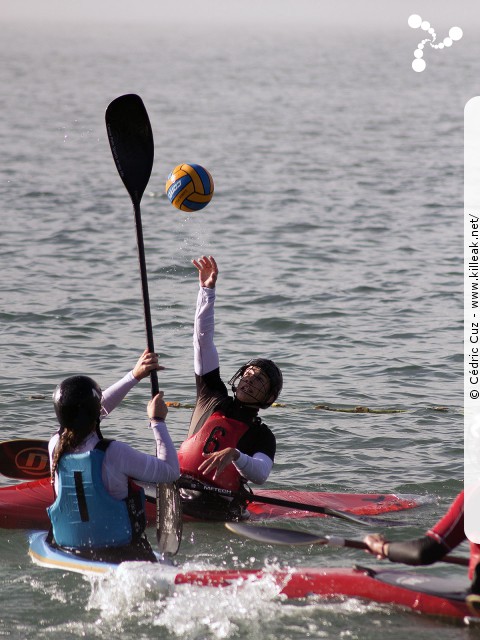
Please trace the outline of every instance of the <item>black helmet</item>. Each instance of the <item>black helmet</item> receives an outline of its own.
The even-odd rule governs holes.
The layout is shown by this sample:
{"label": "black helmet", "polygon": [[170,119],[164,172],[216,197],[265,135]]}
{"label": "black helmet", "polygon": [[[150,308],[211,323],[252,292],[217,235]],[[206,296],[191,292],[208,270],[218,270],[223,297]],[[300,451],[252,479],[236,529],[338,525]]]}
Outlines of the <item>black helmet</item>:
{"label": "black helmet", "polygon": [[54,405],[57,418],[61,427],[74,431],[82,431],[97,423],[100,415],[102,392],[100,387],[92,378],[85,376],[74,376],[66,379],[56,388],[53,394]]}
{"label": "black helmet", "polygon": [[230,380],[229,383],[232,387],[232,391],[236,393],[236,382],[244,375],[245,371],[251,367],[257,367],[268,377],[270,384],[269,393],[268,395],[269,401],[258,406],[263,409],[267,408],[273,404],[279,396],[283,386],[283,377],[281,371],[273,361],[263,358],[257,358],[249,361],[240,368],[237,371]]}

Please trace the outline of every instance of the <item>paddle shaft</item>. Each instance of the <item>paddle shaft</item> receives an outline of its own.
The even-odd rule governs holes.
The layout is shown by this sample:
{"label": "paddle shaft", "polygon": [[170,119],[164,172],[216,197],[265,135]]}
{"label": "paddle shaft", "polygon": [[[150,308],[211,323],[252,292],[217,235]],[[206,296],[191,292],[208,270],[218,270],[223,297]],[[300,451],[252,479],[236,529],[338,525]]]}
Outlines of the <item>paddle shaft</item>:
{"label": "paddle shaft", "polygon": [[[136,229],[138,257],[140,270],[143,302],[145,325],[148,351],[155,353],[154,345],[148,284],[147,273],[141,216],[140,203],[132,196]],[[152,397],[156,396],[159,392],[159,387],[157,371],[153,370],[150,374],[151,384],[151,389]]]}
{"label": "paddle shaft", "polygon": [[230,490],[203,484],[190,478],[186,479],[181,478],[179,482],[179,487],[211,493],[226,497],[239,498],[246,500],[248,502],[256,502],[316,513],[335,517],[361,525],[401,526],[404,524],[399,522],[369,517],[360,517],[352,515],[324,506],[314,505],[293,501],[253,494],[246,491],[236,492]]}
{"label": "paddle shaft", "polygon": [[[335,536],[326,536],[326,544],[332,546],[342,546],[350,548],[365,550],[369,549],[368,545],[362,541],[347,539],[339,538]],[[469,566],[469,559],[456,556],[447,555],[442,558],[438,561],[461,566]]]}

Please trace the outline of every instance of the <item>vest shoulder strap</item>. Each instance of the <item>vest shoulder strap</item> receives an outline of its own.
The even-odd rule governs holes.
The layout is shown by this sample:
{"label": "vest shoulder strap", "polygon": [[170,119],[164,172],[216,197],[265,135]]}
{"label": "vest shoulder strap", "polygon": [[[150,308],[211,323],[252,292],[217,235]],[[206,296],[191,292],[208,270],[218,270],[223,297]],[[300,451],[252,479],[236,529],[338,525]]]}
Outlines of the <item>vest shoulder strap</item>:
{"label": "vest shoulder strap", "polygon": [[94,449],[99,450],[105,452],[109,446],[115,440],[111,439],[106,439],[104,438],[100,440],[99,441],[94,448]]}

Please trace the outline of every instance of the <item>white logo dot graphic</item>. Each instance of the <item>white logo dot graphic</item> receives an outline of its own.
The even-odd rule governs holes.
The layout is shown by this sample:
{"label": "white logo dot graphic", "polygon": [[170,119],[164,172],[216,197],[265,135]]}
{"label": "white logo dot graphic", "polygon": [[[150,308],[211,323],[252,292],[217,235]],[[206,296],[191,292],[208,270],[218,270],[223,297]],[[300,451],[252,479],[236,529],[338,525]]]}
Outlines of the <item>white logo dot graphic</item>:
{"label": "white logo dot graphic", "polygon": [[426,67],[426,63],[424,59],[424,48],[427,43],[435,50],[441,50],[452,47],[453,43],[459,41],[463,36],[463,31],[460,27],[456,26],[450,28],[447,37],[444,38],[442,42],[436,43],[437,36],[434,29],[428,21],[422,19],[418,14],[411,14],[408,19],[408,26],[414,29],[420,29],[428,33],[430,37],[421,40],[414,51],[414,59],[412,63],[412,69],[417,72],[423,72]]}
{"label": "white logo dot graphic", "polygon": [[412,63],[412,67],[414,71],[418,72],[422,72],[426,68],[426,64],[424,60],[421,58],[416,58]]}
{"label": "white logo dot graphic", "polygon": [[461,39],[463,35],[463,30],[459,27],[452,27],[449,31],[449,36],[453,41],[457,41]]}
{"label": "white logo dot graphic", "polygon": [[414,14],[409,17],[408,21],[408,25],[412,28],[419,28],[422,23],[422,18],[418,15]]}

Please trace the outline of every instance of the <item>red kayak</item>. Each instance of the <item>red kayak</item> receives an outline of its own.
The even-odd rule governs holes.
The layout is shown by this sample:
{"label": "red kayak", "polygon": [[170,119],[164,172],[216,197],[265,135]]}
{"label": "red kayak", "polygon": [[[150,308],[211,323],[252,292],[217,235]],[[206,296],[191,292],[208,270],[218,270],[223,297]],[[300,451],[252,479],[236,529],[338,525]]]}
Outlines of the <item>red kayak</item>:
{"label": "red kayak", "polygon": [[[270,490],[258,490],[253,493],[259,496],[272,497],[289,501],[302,502],[309,505],[323,506],[357,515],[376,515],[418,507],[426,500],[420,496],[387,494],[373,494],[331,493],[302,491]],[[21,529],[47,529],[49,525],[46,509],[53,501],[53,491],[48,477],[43,479],[25,482],[0,488],[0,528]],[[318,517],[319,514],[281,506],[253,502],[248,505],[251,521],[292,518]],[[155,505],[147,501],[147,516],[149,525],[155,526]]]}
{"label": "red kayak", "polygon": [[[276,586],[276,591],[290,599],[303,599],[309,597],[321,599],[355,598],[403,607],[424,614],[457,618],[480,617],[480,611],[470,611],[466,603],[467,583],[465,579],[442,578],[424,573],[401,570],[375,570],[363,567],[349,568],[306,568],[261,570],[235,569],[188,570],[182,572],[172,565],[158,564],[158,572],[166,581],[176,585],[192,585],[200,587],[225,587],[233,586],[238,589],[247,582],[252,585],[266,581]],[[29,553],[35,564],[48,568],[96,575],[117,570],[121,565],[88,559],[47,545],[45,531],[31,534]],[[146,563],[139,563],[138,570],[143,571]],[[130,567],[135,570],[135,563],[130,563]]]}
{"label": "red kayak", "polygon": [[424,614],[457,618],[480,617],[480,612],[470,612],[465,601],[467,584],[465,580],[447,579],[409,571],[381,570],[377,571],[366,568],[328,568],[324,569],[300,568],[286,571],[267,572],[254,570],[220,570],[180,573],[175,576],[175,584],[192,584],[202,586],[224,587],[247,580],[272,579],[278,585],[280,592],[289,598],[296,599],[312,596],[331,599],[341,597],[357,598],[375,602],[396,605]]}

